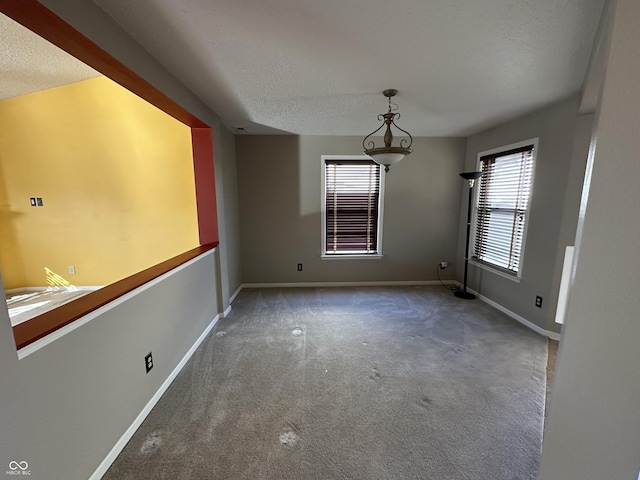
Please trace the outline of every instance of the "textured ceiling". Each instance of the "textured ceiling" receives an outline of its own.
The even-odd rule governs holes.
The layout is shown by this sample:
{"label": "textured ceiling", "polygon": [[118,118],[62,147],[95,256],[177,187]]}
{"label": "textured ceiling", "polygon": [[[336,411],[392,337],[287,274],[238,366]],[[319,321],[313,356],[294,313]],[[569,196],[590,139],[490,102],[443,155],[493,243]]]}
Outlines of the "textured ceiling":
{"label": "textured ceiling", "polygon": [[242,126],[253,134],[285,132],[300,134],[365,135],[377,127],[376,115],[386,110],[386,100],[380,92],[388,87],[400,90],[395,100],[403,117],[397,123],[417,136],[467,135],[579,92],[586,70],[604,0],[191,0],[93,0],[220,116],[229,127]]}
{"label": "textured ceiling", "polygon": [[0,77],[0,99],[5,99],[52,88],[99,76],[99,73],[78,60],[2,14],[0,14]]}
{"label": "textured ceiling", "polygon": [[[363,136],[378,127],[377,114],[386,111],[386,101],[381,92],[388,87],[400,90],[395,100],[402,115],[397,123],[415,136],[446,136],[469,135],[579,92],[582,86],[604,0],[275,0],[93,0],[155,57],[217,113],[229,127],[244,127],[250,133],[283,133]],[[14,84],[13,96],[96,76],[96,72],[62,55],[59,50],[33,36],[1,24],[0,62],[3,73],[0,86],[0,96]]]}

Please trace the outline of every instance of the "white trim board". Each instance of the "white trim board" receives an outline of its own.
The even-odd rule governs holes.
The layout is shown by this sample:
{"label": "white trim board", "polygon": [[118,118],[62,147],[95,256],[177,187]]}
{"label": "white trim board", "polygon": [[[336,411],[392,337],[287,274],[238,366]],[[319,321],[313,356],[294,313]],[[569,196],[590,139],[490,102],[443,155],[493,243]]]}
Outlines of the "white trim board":
{"label": "white trim board", "polygon": [[467,287],[468,291],[477,295],[480,300],[486,303],[512,318],[532,330],[541,335],[554,340],[560,341],[560,333],[555,332],[548,330],[542,328],[521,316],[509,310],[503,306],[483,295]]}
{"label": "white trim board", "polygon": [[231,296],[229,299],[229,304],[231,305],[232,303],[241,291],[244,285],[245,284],[241,284],[237,289]]}
{"label": "white trim board", "polygon": [[566,246],[561,277],[559,292],[555,318],[555,322],[559,324],[564,324],[567,311],[569,294],[571,289],[573,265],[575,260],[575,246]]}
{"label": "white trim board", "polygon": [[293,288],[298,287],[302,288],[307,287],[344,287],[373,286],[419,286],[440,285],[443,283],[446,285],[457,285],[458,282],[451,280],[443,280],[442,283],[439,281],[380,281],[358,282],[302,282],[280,283],[252,283],[242,284],[240,288]]}
{"label": "white trim board", "polygon": [[121,437],[88,480],[100,480],[124,448],[140,426],[180,372],[188,361],[211,331],[219,320],[218,314],[211,322],[167,378]]}
{"label": "white trim board", "polygon": [[24,292],[31,293],[43,292],[50,291],[94,291],[103,288],[103,286],[75,286],[71,285],[67,287],[54,287],[50,286],[46,287],[45,286],[33,287],[24,287],[5,290],[5,294],[12,294]]}
{"label": "white trim board", "polygon": [[18,358],[22,359],[85,324],[124,302],[157,284],[203,258],[214,253],[216,250],[215,248],[197,256],[190,260],[121,296],[109,303],[66,325],[46,336],[22,348],[17,351]]}

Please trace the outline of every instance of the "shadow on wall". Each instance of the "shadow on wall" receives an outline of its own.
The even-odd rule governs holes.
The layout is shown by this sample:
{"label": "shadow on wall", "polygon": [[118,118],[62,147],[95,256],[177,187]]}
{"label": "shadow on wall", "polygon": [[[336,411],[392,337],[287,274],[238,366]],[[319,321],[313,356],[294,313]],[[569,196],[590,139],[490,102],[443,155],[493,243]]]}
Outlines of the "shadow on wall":
{"label": "shadow on wall", "polygon": [[23,213],[16,209],[12,208],[9,198],[7,187],[7,183],[5,178],[2,158],[0,155],[0,267],[5,267],[2,269],[12,271],[17,283],[24,284],[24,271],[22,266],[21,253],[17,247],[17,238],[15,228],[15,224]]}

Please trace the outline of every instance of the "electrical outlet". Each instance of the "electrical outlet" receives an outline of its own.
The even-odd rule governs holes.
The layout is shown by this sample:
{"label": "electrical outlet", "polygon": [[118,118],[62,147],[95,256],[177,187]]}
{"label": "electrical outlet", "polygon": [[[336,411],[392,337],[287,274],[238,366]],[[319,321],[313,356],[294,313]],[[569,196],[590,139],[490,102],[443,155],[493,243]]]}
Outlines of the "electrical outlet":
{"label": "electrical outlet", "polygon": [[302,271],[303,267],[302,268],[302,263],[298,263],[297,266],[297,271]]}
{"label": "electrical outlet", "polygon": [[42,207],[43,205],[43,201],[42,197],[38,197],[36,198],[37,204],[37,206]]}
{"label": "electrical outlet", "polygon": [[536,296],[535,305],[536,307],[541,308],[542,306],[542,297],[540,296]]}
{"label": "electrical outlet", "polygon": [[34,207],[37,206],[36,198],[34,197],[30,197],[30,205]]}
{"label": "electrical outlet", "polygon": [[441,261],[439,264],[440,269],[444,269],[448,267],[448,262],[446,261]]}
{"label": "electrical outlet", "polygon": [[145,357],[145,363],[146,373],[150,373],[149,372],[153,367],[153,361],[152,354],[150,351]]}
{"label": "electrical outlet", "polygon": [[68,273],[75,276],[76,272],[75,266],[68,266]]}

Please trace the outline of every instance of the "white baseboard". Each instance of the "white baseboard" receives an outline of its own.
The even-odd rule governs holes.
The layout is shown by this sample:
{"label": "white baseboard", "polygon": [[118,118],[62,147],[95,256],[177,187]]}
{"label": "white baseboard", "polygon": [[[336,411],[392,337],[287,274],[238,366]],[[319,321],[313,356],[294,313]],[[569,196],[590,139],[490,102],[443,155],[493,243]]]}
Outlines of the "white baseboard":
{"label": "white baseboard", "polygon": [[235,299],[241,291],[244,285],[242,283],[237,289],[231,296],[229,300],[230,305]]}
{"label": "white baseboard", "polygon": [[70,286],[66,287],[54,286],[39,286],[35,287],[24,287],[5,290],[5,294],[28,293],[32,293],[52,291],[94,291],[103,288],[103,286]]}
{"label": "white baseboard", "polygon": [[13,295],[14,294],[29,293],[44,292],[48,290],[48,287],[22,287],[20,288],[8,289],[4,291],[6,292],[4,293]]}
{"label": "white baseboard", "polygon": [[230,313],[232,309],[231,303],[225,310],[222,314],[222,318],[226,318]]}
{"label": "white baseboard", "polygon": [[[441,285],[441,281],[379,281],[357,282],[303,282],[281,283],[250,283],[242,284],[240,288],[268,288],[323,287],[348,287],[371,286],[418,286]],[[446,284],[455,285],[459,283],[451,280],[443,280],[442,283]]]}
{"label": "white baseboard", "polygon": [[100,480],[118,456],[168,388],[200,345],[211,331],[219,320],[219,316],[216,316],[200,336],[156,392],[133,422],[114,446],[105,458],[91,476],[88,480]]}
{"label": "white baseboard", "polygon": [[556,332],[550,331],[542,328],[521,316],[483,295],[471,289],[467,288],[468,291],[477,295],[479,299],[500,311],[539,334],[554,340],[560,341],[560,334]]}

